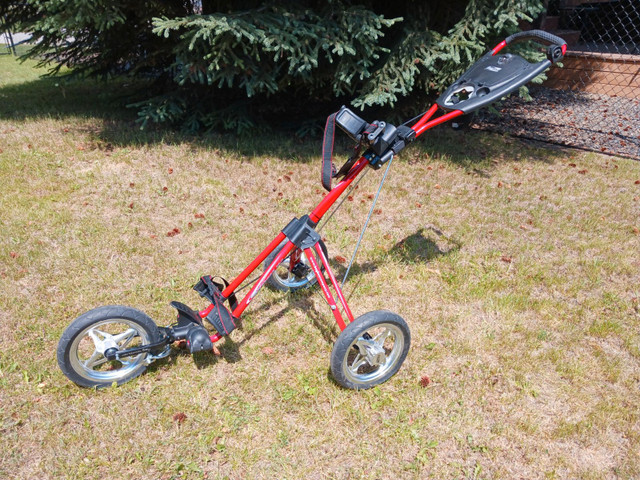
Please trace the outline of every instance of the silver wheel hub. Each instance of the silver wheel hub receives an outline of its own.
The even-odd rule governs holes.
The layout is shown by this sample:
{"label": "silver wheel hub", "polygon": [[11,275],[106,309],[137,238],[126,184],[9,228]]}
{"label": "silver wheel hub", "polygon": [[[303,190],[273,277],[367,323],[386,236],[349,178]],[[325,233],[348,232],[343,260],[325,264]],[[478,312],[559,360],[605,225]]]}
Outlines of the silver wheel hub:
{"label": "silver wheel hub", "polygon": [[379,344],[372,340],[362,338],[357,341],[356,345],[359,350],[361,354],[369,365],[374,366],[378,366],[384,364],[386,360],[386,353],[381,344]]}
{"label": "silver wheel hub", "polygon": [[96,328],[95,328],[88,331],[87,333],[94,343],[96,353],[103,355],[108,349],[113,348],[117,350],[120,349],[120,342],[129,343],[130,339],[134,337],[137,333],[134,329],[131,328],[120,334],[114,335],[100,331]]}
{"label": "silver wheel hub", "polygon": [[378,380],[384,376],[395,367],[400,358],[404,345],[404,338],[399,328],[395,325],[388,323],[381,323],[374,326],[355,340],[351,345],[350,349],[346,352],[342,368],[345,375],[353,384],[365,385]]}
{"label": "silver wheel hub", "polygon": [[[289,288],[297,288],[305,285],[314,279],[313,271],[309,270],[305,276],[298,276],[290,270],[290,258],[286,258],[278,267],[276,275],[281,284]],[[308,261],[304,255],[301,259],[301,263],[306,266]]]}
{"label": "silver wheel hub", "polygon": [[[93,328],[88,331],[87,334],[93,342],[95,350],[92,356],[84,362],[84,368],[90,368],[107,361],[103,354],[109,349],[122,350],[129,344],[132,339],[138,335],[137,330],[130,328],[120,334],[114,335],[102,331],[97,328]],[[122,364],[127,364],[129,362],[120,360]]]}

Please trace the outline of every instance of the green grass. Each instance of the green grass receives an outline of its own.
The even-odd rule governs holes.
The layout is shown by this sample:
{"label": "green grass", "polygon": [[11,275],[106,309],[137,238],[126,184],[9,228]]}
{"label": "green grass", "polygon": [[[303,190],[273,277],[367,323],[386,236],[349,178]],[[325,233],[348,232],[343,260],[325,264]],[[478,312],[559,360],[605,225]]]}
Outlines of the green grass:
{"label": "green grass", "polygon": [[[195,138],[161,130],[139,131],[133,112],[120,108],[126,90],[92,82],[60,83],[5,55],[0,58],[0,376],[0,478],[284,478],[387,479],[638,478],[640,474],[640,307],[640,187],[639,162],[547,147],[482,132],[434,131],[396,159],[346,289],[354,314],[385,307],[402,315],[412,328],[412,347],[404,367],[389,382],[366,392],[343,391],[330,380],[329,356],[339,331],[318,291],[287,296],[264,290],[245,314],[244,327],[219,343],[222,357],[204,354],[192,357],[179,349],[130,384],[98,392],[75,387],[59,372],[54,355],[61,332],[76,316],[97,305],[119,303],[142,309],[163,325],[173,321],[169,300],[177,299],[198,308],[202,303],[190,287],[202,273],[234,277],[292,217],[307,213],[323,196],[319,182],[320,142],[296,140],[277,133],[244,137],[217,135]],[[337,275],[345,271],[339,257],[349,258],[381,175],[372,171],[323,232]]]}

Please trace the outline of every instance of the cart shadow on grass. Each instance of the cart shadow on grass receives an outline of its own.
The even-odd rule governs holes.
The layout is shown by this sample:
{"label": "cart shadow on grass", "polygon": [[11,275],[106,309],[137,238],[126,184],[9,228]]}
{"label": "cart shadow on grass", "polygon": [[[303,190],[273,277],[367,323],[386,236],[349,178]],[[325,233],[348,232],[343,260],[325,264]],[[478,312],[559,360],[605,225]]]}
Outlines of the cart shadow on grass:
{"label": "cart shadow on grass", "polygon": [[434,225],[430,225],[419,229],[414,233],[396,243],[396,245],[389,250],[389,254],[405,264],[414,264],[427,263],[437,258],[459,250],[462,246],[461,242],[448,236]]}

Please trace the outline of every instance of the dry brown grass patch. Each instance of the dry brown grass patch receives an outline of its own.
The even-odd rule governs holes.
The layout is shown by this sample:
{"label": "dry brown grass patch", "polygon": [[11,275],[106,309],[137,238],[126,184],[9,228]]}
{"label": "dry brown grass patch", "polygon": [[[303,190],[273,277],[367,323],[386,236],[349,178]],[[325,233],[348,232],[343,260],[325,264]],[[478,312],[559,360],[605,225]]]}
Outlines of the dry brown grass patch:
{"label": "dry brown grass patch", "polygon": [[[338,332],[322,297],[315,291],[286,296],[265,290],[246,314],[245,327],[220,344],[221,356],[192,356],[178,350],[129,385],[100,392],[79,389],[61,376],[53,354],[62,331],[76,315],[98,304],[123,303],[143,309],[163,325],[173,319],[167,301],[177,298],[197,307],[200,299],[189,288],[199,275],[209,273],[233,277],[291,218],[308,212],[321,198],[318,145],[276,136],[246,139],[218,136],[198,140],[160,132],[135,133],[127,121],[73,116],[18,119],[0,109],[0,171],[4,184],[0,199],[0,405],[1,477],[6,478],[428,478],[637,478],[640,474],[640,373],[639,256],[640,166],[637,162],[571,151],[559,151],[475,131],[463,136],[441,130],[396,159],[346,290],[355,314],[383,307],[400,313],[411,326],[412,348],[405,365],[393,380],[367,392],[344,391],[328,375],[329,355]],[[381,174],[372,171],[323,232],[336,273],[343,273],[366,213]]]}

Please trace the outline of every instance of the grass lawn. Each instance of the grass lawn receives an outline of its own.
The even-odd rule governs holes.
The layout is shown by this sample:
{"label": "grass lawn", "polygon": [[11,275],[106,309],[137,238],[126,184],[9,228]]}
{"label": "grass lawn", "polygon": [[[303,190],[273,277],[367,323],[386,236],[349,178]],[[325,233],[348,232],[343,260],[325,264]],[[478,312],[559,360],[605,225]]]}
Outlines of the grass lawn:
{"label": "grass lawn", "polygon": [[[69,322],[88,309],[107,303],[138,307],[164,326],[175,319],[168,302],[175,299],[201,309],[204,304],[190,287],[203,273],[235,277],[292,217],[308,213],[320,199],[320,139],[303,142],[280,134],[187,136],[164,131],[139,131],[132,113],[118,107],[126,85],[111,86],[90,82],[68,84],[58,79],[42,79],[32,66],[0,56],[0,419],[0,478],[20,479],[99,478],[138,479],[398,479],[640,479],[640,162],[550,147],[481,132],[433,131],[395,160],[345,293],[355,315],[383,307],[404,316],[412,331],[412,347],[401,371],[387,383],[366,392],[341,390],[329,377],[329,356],[339,331],[323,298],[317,290],[287,295],[264,289],[245,314],[243,328],[218,344],[222,355],[199,354],[194,357],[178,349],[129,384],[101,391],[82,389],[69,382],[58,369],[55,356],[58,339]],[[337,274],[344,271],[382,173],[370,172],[323,232]]]}

